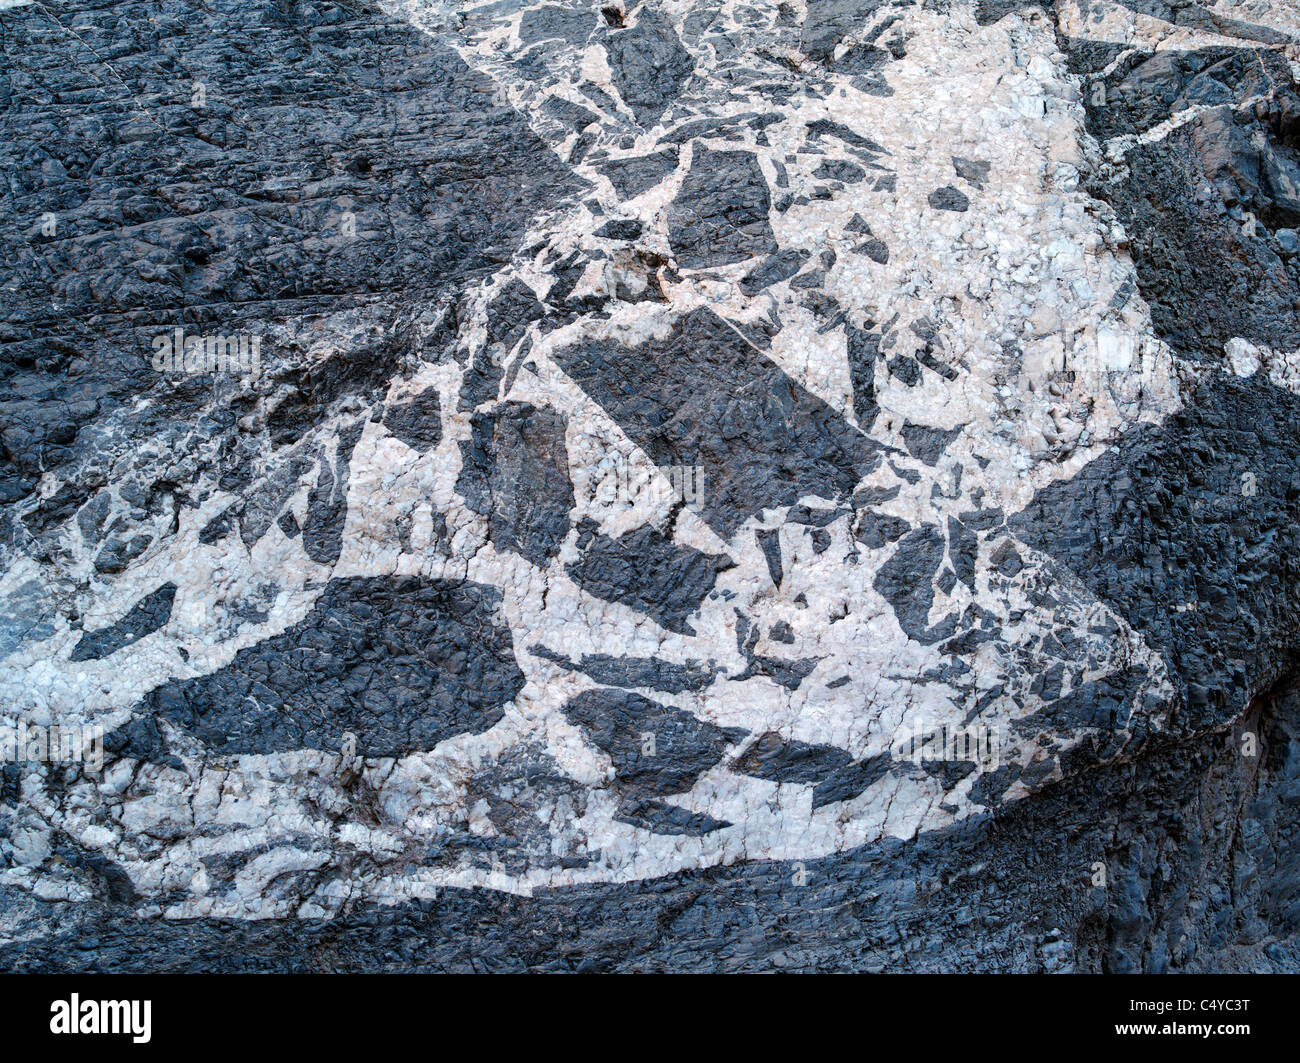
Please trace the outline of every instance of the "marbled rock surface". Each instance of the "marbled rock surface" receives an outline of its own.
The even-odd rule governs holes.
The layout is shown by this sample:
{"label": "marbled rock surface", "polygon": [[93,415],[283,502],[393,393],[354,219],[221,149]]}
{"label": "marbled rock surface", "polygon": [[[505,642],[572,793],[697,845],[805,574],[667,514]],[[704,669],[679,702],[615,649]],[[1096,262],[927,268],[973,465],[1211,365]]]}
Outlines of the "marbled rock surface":
{"label": "marbled rock surface", "polygon": [[[0,767],[0,968],[11,970],[1300,970],[1300,98],[1300,10],[1288,0],[723,0],[490,0],[100,0],[57,5],[0,3],[0,153],[7,178],[0,227],[0,724],[103,730],[103,764],[18,755]],[[955,732],[983,744],[934,753]]]}

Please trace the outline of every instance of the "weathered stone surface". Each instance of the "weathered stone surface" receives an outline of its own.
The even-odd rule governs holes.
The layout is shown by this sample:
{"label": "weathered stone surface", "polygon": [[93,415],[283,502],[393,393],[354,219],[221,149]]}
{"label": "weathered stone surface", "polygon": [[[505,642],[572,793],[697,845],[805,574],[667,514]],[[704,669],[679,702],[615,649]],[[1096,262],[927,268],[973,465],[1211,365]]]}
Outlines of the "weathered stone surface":
{"label": "weathered stone surface", "polygon": [[542,567],[557,553],[569,529],[569,516],[574,500],[565,441],[565,420],[552,409],[508,402],[490,412],[475,415],[472,420],[472,437],[462,444],[462,473],[457,487],[471,509],[488,517],[490,538],[498,549],[513,550]]}
{"label": "weathered stone surface", "polygon": [[697,145],[689,170],[669,211],[669,240],[678,262],[683,268],[703,268],[747,260],[778,251],[769,219],[770,198],[765,179],[752,153],[741,151],[715,151]]}
{"label": "weathered stone surface", "polygon": [[284,633],[240,651],[230,665],[198,680],[168,682],[147,696],[143,711],[193,734],[215,753],[264,753],[305,748],[339,750],[345,734],[353,734],[360,756],[394,756],[432,747],[451,735],[485,730],[501,718],[503,706],[519,692],[523,678],[515,662],[509,632],[494,621],[498,592],[478,585],[409,580],[346,579],[333,581],[306,618]]}
{"label": "weathered stone surface", "polygon": [[1300,535],[1300,18],[1286,2],[854,0],[606,5],[540,0],[477,4],[89,0],[65,11],[28,3],[0,9],[0,155],[7,177],[0,241],[0,725],[103,729],[102,771],[72,747],[28,747],[0,763],[0,968],[7,970],[1299,971]]}

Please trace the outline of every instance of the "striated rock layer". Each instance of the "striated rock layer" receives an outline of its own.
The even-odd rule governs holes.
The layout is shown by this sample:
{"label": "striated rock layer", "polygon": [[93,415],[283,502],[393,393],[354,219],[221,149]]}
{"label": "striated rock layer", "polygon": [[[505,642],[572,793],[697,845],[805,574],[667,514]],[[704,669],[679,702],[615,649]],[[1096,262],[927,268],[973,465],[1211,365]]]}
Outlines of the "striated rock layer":
{"label": "striated rock layer", "polygon": [[0,217],[0,729],[54,728],[102,739],[102,759],[15,754],[0,766],[0,968],[12,970],[1300,970],[1300,469],[1300,19],[1291,3],[1129,0],[648,0],[644,2],[102,2],[0,9],[0,149],[9,186]]}

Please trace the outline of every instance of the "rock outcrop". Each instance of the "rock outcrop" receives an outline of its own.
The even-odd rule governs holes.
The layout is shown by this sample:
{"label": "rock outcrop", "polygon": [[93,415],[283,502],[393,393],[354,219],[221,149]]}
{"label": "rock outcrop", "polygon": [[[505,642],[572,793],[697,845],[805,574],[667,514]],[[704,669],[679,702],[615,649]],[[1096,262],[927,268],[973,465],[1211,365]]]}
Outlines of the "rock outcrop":
{"label": "rock outcrop", "polygon": [[0,148],[8,183],[0,224],[0,681],[0,789],[0,968],[8,970],[669,970],[1300,971],[1300,84],[1300,17],[1286,1],[740,0],[736,3],[394,0],[92,0],[59,9],[20,1],[0,6]]}

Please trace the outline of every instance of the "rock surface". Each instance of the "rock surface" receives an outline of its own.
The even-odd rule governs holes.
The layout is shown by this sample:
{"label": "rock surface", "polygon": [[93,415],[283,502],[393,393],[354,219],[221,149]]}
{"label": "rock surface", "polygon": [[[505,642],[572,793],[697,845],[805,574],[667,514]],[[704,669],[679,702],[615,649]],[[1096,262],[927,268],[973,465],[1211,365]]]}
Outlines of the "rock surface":
{"label": "rock surface", "polygon": [[569,0],[80,1],[0,7],[0,150],[8,180],[0,230],[0,733],[31,725],[103,735],[103,761],[17,754],[0,763],[0,970],[483,970],[1300,971],[1300,15],[1284,0],[1166,4],[1144,0],[656,0],[602,5]]}

